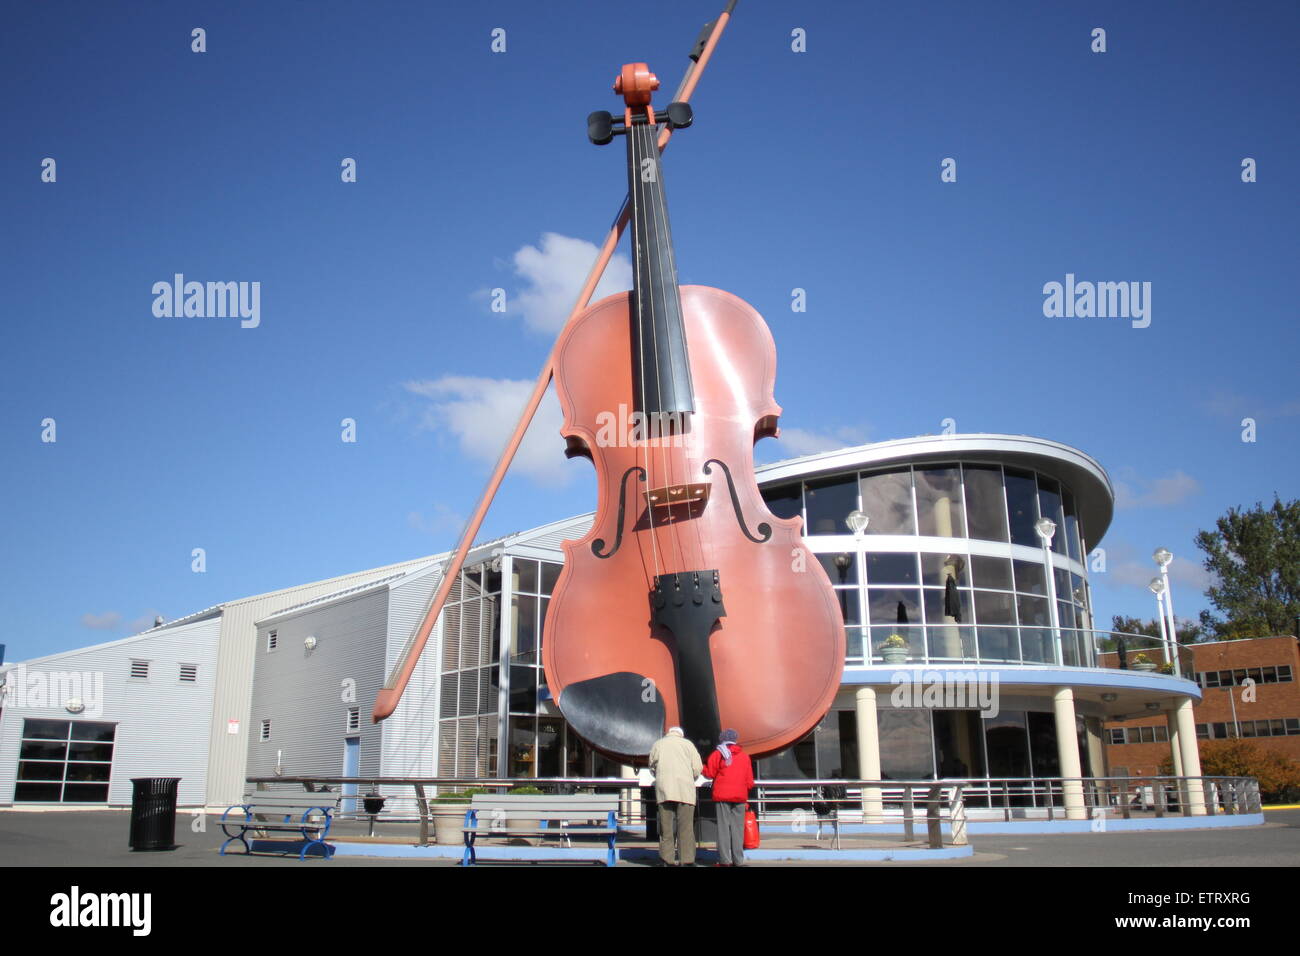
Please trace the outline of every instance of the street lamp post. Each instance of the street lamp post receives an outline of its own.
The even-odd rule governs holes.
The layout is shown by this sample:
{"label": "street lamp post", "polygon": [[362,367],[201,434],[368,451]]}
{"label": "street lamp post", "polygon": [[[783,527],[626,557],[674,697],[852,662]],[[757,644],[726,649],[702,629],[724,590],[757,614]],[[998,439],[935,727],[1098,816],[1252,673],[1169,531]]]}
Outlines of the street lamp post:
{"label": "street lamp post", "polygon": [[1169,644],[1164,602],[1165,584],[1163,580],[1157,577],[1152,579],[1148,586],[1149,590],[1156,596],[1162,653],[1165,663],[1172,662],[1173,658],[1172,651]]}
{"label": "street lamp post", "polygon": [[1162,547],[1157,549],[1153,554],[1153,558],[1159,567],[1162,581],[1164,586],[1163,591],[1164,605],[1168,623],[1168,635],[1171,657],[1175,672],[1179,670],[1176,654],[1178,643],[1175,619],[1172,604],[1172,596],[1168,573],[1168,568],[1174,557],[1171,552]]}
{"label": "street lamp post", "polygon": [[1044,558],[1044,570],[1047,581],[1047,591],[1049,603],[1049,617],[1053,630],[1055,661],[1058,665],[1063,665],[1062,643],[1056,594],[1054,568],[1051,558],[1050,544],[1056,529],[1056,524],[1050,518],[1042,517],[1035,522],[1035,529],[1041,540]]}

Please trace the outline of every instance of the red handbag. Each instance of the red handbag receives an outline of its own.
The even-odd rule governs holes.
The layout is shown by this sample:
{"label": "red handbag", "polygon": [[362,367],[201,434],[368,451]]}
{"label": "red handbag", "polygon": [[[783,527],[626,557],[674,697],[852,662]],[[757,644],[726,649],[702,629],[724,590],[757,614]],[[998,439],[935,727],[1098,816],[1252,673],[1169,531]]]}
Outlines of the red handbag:
{"label": "red handbag", "polygon": [[744,816],[743,839],[743,849],[750,850],[759,848],[761,835],[756,813],[747,807]]}

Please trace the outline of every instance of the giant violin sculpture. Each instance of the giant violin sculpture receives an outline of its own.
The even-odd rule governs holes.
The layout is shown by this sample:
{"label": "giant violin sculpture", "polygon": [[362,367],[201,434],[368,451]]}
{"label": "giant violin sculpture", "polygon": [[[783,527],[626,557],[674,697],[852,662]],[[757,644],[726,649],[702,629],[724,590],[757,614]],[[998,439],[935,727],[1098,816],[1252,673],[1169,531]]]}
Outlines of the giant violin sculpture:
{"label": "giant violin sculpture", "polygon": [[799,518],[778,519],[767,510],[753,473],[752,448],[759,438],[777,435],[774,340],[759,314],[736,296],[715,288],[678,285],[656,138],[661,122],[677,128],[691,125],[690,106],[674,102],[662,116],[650,104],[658,82],[643,63],[625,65],[614,87],[626,104],[621,124],[602,111],[589,116],[589,137],[601,146],[618,133],[626,135],[635,289],[600,300],[569,324],[555,348],[555,378],[569,455],[589,457],[597,470],[599,499],[593,528],[583,540],[564,542],[566,561],[550,601],[542,645],[547,684],[565,718],[580,736],[602,752],[627,758],[643,757],[667,725],[679,724],[705,753],[714,746],[721,727],[735,727],[745,747],[757,755],[780,750],[809,733],[829,708],[842,676],[845,638],[842,617],[829,580],[801,539]]}

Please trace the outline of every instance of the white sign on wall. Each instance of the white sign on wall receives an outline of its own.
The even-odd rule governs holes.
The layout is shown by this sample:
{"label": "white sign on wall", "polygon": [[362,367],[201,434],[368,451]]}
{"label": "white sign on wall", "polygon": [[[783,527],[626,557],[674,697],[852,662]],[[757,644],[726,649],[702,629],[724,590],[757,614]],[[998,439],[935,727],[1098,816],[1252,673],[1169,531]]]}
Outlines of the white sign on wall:
{"label": "white sign on wall", "polygon": [[229,735],[236,735],[239,733],[240,723],[238,719],[229,719],[227,727]]}

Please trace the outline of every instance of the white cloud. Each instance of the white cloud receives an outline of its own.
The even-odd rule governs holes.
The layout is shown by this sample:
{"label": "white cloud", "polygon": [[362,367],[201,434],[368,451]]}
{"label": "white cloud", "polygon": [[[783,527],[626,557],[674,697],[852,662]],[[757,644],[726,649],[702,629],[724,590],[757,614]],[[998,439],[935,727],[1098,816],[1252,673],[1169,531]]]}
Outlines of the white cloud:
{"label": "white cloud", "polygon": [[1196,479],[1179,470],[1166,477],[1153,479],[1145,479],[1128,472],[1129,481],[1115,481],[1116,508],[1125,509],[1148,507],[1164,507],[1176,505],[1200,492],[1200,484]]}
{"label": "white cloud", "polygon": [[79,621],[83,627],[94,630],[111,631],[125,630],[129,634],[136,634],[154,626],[154,621],[159,615],[157,611],[152,609],[134,619],[127,621],[119,611],[108,611],[101,614],[84,613]]}
{"label": "white cloud", "polygon": [[114,611],[109,611],[98,615],[90,613],[83,614],[80,622],[83,627],[94,630],[116,630],[122,625],[122,616],[120,612]]}
{"label": "white cloud", "polygon": [[775,447],[781,456],[798,457],[863,444],[866,440],[866,429],[849,426],[843,426],[824,432],[816,432],[799,428],[781,428],[779,438]]}
{"label": "white cloud", "polygon": [[[495,464],[535,384],[529,381],[463,376],[444,376],[439,379],[405,383],[406,390],[430,400],[421,427],[452,434],[465,456],[491,466]],[[515,456],[511,472],[525,474],[543,485],[558,486],[567,483],[574,473],[563,453],[564,442],[559,433],[562,415],[553,391],[547,392]]]}
{"label": "white cloud", "polygon": [[465,524],[465,516],[441,503],[434,503],[430,514],[427,518],[421,511],[410,511],[407,516],[408,524],[417,531],[437,536],[441,536],[446,533],[459,531]]}
{"label": "white cloud", "polygon": [[[514,269],[523,285],[507,303],[507,314],[520,314],[529,328],[552,333],[561,330],[599,252],[598,247],[587,241],[549,232],[542,235],[539,246],[524,245],[513,256]],[[592,298],[593,302],[607,295],[632,288],[633,270],[630,262],[625,256],[617,254],[610,261]]]}

